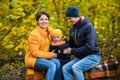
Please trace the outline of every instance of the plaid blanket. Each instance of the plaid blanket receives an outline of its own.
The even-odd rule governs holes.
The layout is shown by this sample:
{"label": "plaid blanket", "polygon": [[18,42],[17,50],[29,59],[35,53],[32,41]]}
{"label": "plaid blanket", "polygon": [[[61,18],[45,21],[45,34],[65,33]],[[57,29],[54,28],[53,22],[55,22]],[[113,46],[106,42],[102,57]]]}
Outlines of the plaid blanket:
{"label": "plaid blanket", "polygon": [[117,61],[109,61],[107,62],[103,62],[100,64],[96,66],[91,69],[87,70],[89,71],[84,72],[85,79],[87,80],[88,79],[92,79],[106,77],[111,77],[120,75],[120,63]]}

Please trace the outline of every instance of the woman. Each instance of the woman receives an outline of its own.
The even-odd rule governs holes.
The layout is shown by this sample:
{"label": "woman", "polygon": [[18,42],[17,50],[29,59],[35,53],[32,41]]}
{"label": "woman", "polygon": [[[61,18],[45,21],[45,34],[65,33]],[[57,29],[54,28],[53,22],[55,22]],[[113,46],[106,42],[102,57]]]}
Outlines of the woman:
{"label": "woman", "polygon": [[28,40],[28,41],[25,57],[25,65],[28,67],[32,67],[36,70],[47,70],[46,76],[46,80],[54,80],[55,75],[57,71],[60,67],[60,63],[58,59],[56,58],[57,56],[57,54],[52,52],[49,52],[49,48],[51,39],[51,33],[53,29],[49,27],[48,26],[49,21],[50,17],[50,16],[47,12],[43,11],[38,11],[36,14],[36,20],[38,25],[39,26],[35,28],[30,34]]}

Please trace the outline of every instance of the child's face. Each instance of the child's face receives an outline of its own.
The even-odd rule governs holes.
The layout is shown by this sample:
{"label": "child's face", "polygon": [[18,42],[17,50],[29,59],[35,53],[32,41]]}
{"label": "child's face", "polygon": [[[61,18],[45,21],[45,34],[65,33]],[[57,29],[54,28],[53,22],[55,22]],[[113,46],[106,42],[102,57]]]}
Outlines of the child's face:
{"label": "child's face", "polygon": [[53,40],[56,44],[56,42],[60,42],[61,41],[61,37],[60,39],[59,35],[55,34],[53,36]]}

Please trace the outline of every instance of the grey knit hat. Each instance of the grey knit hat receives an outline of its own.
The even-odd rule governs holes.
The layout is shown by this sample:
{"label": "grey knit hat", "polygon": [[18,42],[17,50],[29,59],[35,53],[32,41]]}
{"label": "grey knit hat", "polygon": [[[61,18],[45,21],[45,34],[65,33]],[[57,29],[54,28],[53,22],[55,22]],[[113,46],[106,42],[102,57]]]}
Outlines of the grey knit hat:
{"label": "grey knit hat", "polygon": [[80,16],[79,13],[78,8],[74,6],[69,6],[66,11],[66,17],[79,17]]}

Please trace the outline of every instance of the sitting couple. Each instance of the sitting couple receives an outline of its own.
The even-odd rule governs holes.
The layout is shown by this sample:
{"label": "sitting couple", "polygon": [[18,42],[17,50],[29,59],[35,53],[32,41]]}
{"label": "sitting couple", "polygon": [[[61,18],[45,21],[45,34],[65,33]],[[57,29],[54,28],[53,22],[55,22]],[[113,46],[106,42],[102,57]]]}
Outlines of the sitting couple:
{"label": "sitting couple", "polygon": [[[28,38],[28,42],[25,57],[25,63],[26,67],[32,67],[36,70],[47,70],[46,75],[46,80],[73,80],[75,77],[75,80],[84,80],[84,77],[83,72],[95,66],[100,63],[101,59],[99,48],[97,44],[96,37],[96,32],[93,25],[92,25],[86,17],[80,15],[77,7],[73,6],[69,6],[66,11],[66,17],[68,20],[72,25],[70,29],[69,38],[69,45],[65,39],[63,39],[62,32],[62,31],[58,29],[54,29],[48,26],[50,16],[47,12],[43,11],[40,11],[36,13],[36,20],[38,25],[30,34]],[[70,55],[74,55],[75,57],[74,59],[70,60]],[[74,74],[74,78],[73,76]],[[63,75],[63,79],[62,77]]]}

